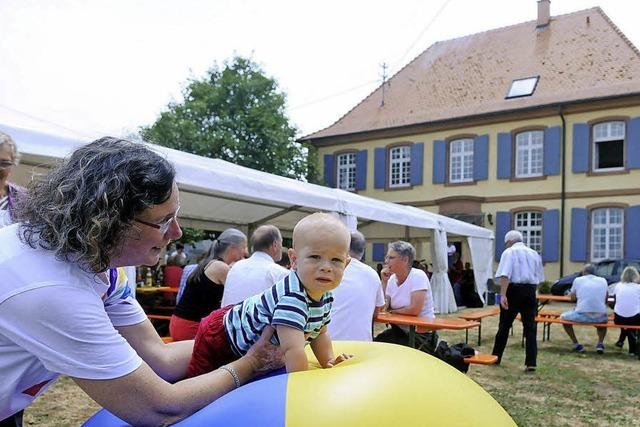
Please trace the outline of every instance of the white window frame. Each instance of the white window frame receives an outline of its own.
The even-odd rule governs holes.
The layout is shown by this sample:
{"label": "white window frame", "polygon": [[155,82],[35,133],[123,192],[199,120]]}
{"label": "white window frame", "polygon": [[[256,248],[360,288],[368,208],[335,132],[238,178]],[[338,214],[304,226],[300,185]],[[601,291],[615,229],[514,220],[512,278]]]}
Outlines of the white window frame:
{"label": "white window frame", "polygon": [[[624,257],[624,221],[625,223],[624,209],[617,207],[605,207],[605,208],[591,209],[590,216],[591,230],[590,235],[591,261],[596,262],[608,259],[616,259]],[[601,224],[597,224],[594,218],[599,213],[604,214],[605,221]],[[602,249],[597,246],[596,238],[604,235],[604,246]],[[612,237],[618,235],[620,244],[613,247]],[[620,222],[612,222],[612,214],[615,210],[618,215],[614,215],[620,218]]]}
{"label": "white window frame", "polygon": [[411,184],[411,145],[402,145],[389,148],[389,153],[388,184],[389,188],[398,188],[409,187]]}
{"label": "white window frame", "polygon": [[449,142],[449,183],[455,183],[472,182],[474,179],[474,172],[473,168],[474,158],[474,140],[471,138],[460,138]]}
{"label": "white window frame", "polygon": [[[514,149],[515,153],[515,178],[521,178],[542,177],[544,170],[544,130],[531,130],[517,133]],[[521,167],[521,156],[526,155],[527,156],[523,167]],[[540,159],[538,171],[538,165],[534,161]]]}
{"label": "white window frame", "polygon": [[532,249],[539,253],[542,253],[543,245],[543,213],[540,211],[521,211],[514,214],[514,229],[521,232],[523,236],[523,243]]}
{"label": "white window frame", "polygon": [[357,162],[356,158],[357,152],[347,152],[336,155],[336,176],[337,188],[349,191],[355,191],[356,187],[356,166]]}
{"label": "white window frame", "polygon": [[[624,170],[625,161],[626,125],[625,121],[619,120],[613,120],[611,121],[603,122],[592,125],[592,170],[595,172],[604,172]],[[617,141],[622,140],[623,151],[622,166],[618,167],[602,168],[598,168],[599,153],[598,142]],[[622,133],[614,134],[614,124],[617,125],[621,124]],[[604,129],[604,135],[597,136],[598,130]]]}

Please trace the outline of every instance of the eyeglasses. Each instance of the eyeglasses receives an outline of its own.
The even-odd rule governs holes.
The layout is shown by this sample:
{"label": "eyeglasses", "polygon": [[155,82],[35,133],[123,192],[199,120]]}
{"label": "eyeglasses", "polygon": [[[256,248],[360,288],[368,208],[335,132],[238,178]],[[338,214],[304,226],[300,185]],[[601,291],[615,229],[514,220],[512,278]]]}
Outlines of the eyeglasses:
{"label": "eyeglasses", "polygon": [[158,224],[145,221],[134,218],[134,221],[148,226],[159,230],[162,235],[166,234],[174,220],[176,222],[180,208],[179,206],[178,208],[173,216],[167,220],[163,222]]}
{"label": "eyeglasses", "polygon": [[14,165],[14,162],[10,160],[0,160],[0,169],[5,169],[10,167]]}
{"label": "eyeglasses", "polygon": [[393,260],[399,258],[398,256],[391,256],[387,255],[386,257],[385,255],[385,260]]}

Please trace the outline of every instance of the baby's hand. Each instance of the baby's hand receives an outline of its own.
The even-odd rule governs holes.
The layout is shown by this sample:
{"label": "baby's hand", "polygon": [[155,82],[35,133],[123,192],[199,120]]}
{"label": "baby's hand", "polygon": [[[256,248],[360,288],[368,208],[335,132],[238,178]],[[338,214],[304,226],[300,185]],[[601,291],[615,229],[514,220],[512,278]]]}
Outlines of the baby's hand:
{"label": "baby's hand", "polygon": [[352,354],[350,354],[342,353],[336,357],[327,361],[326,366],[323,368],[331,368],[336,365],[344,361],[354,357]]}

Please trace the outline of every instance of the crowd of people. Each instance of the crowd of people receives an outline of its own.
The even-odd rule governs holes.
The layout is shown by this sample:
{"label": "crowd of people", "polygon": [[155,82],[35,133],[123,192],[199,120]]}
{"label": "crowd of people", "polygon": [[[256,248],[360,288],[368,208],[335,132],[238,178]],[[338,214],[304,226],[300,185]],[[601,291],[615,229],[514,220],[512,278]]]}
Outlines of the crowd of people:
{"label": "crowd of people", "polygon": [[[290,372],[308,369],[304,347],[308,343],[323,368],[330,368],[353,357],[349,354],[334,354],[333,340],[363,340],[409,345],[409,327],[392,325],[373,337],[373,320],[379,311],[434,319],[434,303],[427,264],[416,259],[416,249],[406,240],[389,243],[384,263],[375,270],[362,262],[367,242],[361,232],[350,232],[335,215],[318,213],[304,217],[294,228],[292,248],[283,248],[282,232],[274,225],[261,225],[249,237],[232,227],[219,234],[200,261],[191,265],[181,243],[166,258],[167,265],[183,268],[177,302],[169,327],[173,341],[165,344],[132,294],[131,281],[121,274],[122,266],[157,265],[165,247],[183,235],[178,222],[180,196],[172,164],[143,145],[107,136],[77,149],[67,160],[23,189],[8,180],[19,159],[17,146],[7,134],[0,135],[0,314],[0,372],[0,426],[22,426],[22,411],[61,375],[69,376],[95,401],[129,423],[167,425],[184,418],[255,377],[283,366]],[[537,354],[535,329],[536,287],[543,279],[540,256],[524,244],[522,235],[514,229],[505,235],[506,247],[496,273],[501,289],[499,326],[493,350],[500,363],[516,315],[522,315],[526,344],[525,371],[535,371]],[[587,264],[581,278],[575,280],[570,294],[577,300],[576,309],[562,315],[563,319],[595,323],[606,321],[607,283],[593,274],[593,267]],[[615,323],[623,325],[640,325],[640,291],[638,271],[627,267],[616,290]],[[460,306],[474,286],[471,265],[463,265],[454,245],[449,245],[451,281]],[[432,332],[418,329],[416,342],[433,350],[438,336]],[[629,354],[638,354],[636,334],[623,329],[617,346],[629,341]],[[565,328],[577,351],[584,350],[570,327]],[[604,352],[604,331],[598,330],[597,352]]]}

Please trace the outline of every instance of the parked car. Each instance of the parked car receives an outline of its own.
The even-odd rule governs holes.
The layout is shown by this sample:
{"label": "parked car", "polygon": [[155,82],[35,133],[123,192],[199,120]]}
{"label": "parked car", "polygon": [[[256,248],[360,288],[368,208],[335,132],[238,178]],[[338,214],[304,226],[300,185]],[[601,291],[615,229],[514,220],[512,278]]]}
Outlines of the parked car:
{"label": "parked car", "polygon": [[[623,270],[628,266],[633,266],[640,270],[640,260],[634,259],[618,259],[614,260],[605,260],[595,263],[596,269],[595,275],[605,278],[610,285],[619,281]],[[557,280],[551,287],[551,293],[554,295],[564,295],[568,294],[575,278],[579,277],[581,273],[577,272],[570,275],[565,276]]]}

